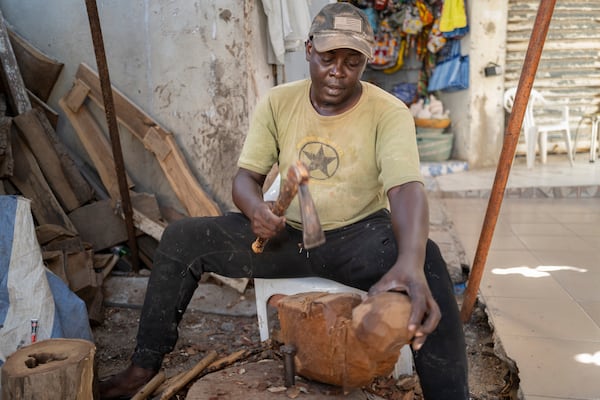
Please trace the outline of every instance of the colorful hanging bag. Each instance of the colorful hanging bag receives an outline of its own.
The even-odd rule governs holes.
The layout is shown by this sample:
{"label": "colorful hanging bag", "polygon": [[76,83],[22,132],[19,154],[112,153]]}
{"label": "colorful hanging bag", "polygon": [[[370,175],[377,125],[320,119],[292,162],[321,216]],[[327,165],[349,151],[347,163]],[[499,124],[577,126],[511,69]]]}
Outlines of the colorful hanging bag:
{"label": "colorful hanging bag", "polygon": [[447,39],[444,37],[439,29],[439,19],[436,19],[429,34],[427,44],[427,48],[430,52],[434,54],[438,52],[446,43]]}
{"label": "colorful hanging bag", "polygon": [[449,57],[438,63],[434,68],[428,84],[428,91],[431,92],[439,90],[444,91],[455,91],[467,89],[469,86],[469,55],[461,55],[460,40],[455,39],[450,42],[450,51]]}

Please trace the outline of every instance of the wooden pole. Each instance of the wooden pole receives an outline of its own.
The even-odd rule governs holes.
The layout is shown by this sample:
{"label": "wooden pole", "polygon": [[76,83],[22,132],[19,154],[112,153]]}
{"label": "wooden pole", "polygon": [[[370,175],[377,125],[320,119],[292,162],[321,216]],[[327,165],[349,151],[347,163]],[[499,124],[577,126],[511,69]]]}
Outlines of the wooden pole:
{"label": "wooden pole", "polygon": [[152,378],[150,382],[149,382],[132,397],[131,400],[144,400],[151,396],[156,389],[165,381],[166,377],[164,372],[160,371],[159,373]]}
{"label": "wooden pole", "polygon": [[516,93],[513,107],[509,117],[502,149],[480,237],[461,310],[461,318],[465,323],[469,320],[476,300],[487,257],[501,205],[519,137],[522,123],[547,33],[552,16],[556,0],[540,0],[540,3],[522,69]]}
{"label": "wooden pole", "polygon": [[112,145],[112,149],[121,200],[121,206],[123,210],[128,236],[128,241],[131,252],[132,266],[136,273],[139,269],[139,256],[133,219],[133,210],[130,198],[119,134],[109,74],[105,52],[96,0],[86,0],[86,5],[100,80],[107,123]]}

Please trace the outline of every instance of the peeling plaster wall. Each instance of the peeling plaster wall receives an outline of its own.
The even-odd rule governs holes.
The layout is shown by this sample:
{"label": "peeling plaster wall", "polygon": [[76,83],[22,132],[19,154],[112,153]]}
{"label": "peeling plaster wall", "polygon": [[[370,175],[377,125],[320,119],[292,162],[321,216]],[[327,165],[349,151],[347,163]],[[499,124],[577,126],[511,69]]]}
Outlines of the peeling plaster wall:
{"label": "peeling plaster wall", "polygon": [[[129,1],[97,0],[111,80],[112,84],[166,129],[172,132],[192,171],[205,191],[219,203],[224,210],[233,208],[231,197],[231,183],[237,160],[248,126],[248,119],[258,98],[273,82],[272,70],[266,63],[266,35],[261,28],[265,26],[265,17],[259,0],[133,0]],[[84,62],[96,69],[96,63],[84,1],[54,0],[50,3],[43,0],[0,0],[0,7],[9,26],[43,52],[66,64],[49,101],[50,106],[61,113],[57,101],[70,90],[79,63]],[[127,169],[136,185],[135,191],[155,193],[162,204],[182,209],[153,156],[126,130],[121,129],[122,146]],[[67,120],[61,115],[57,133],[69,148],[83,159],[89,159]],[[96,112],[97,119],[104,124],[104,113]]]}
{"label": "peeling plaster wall", "polygon": [[462,53],[470,55],[470,89],[452,93],[443,93],[440,100],[451,110],[452,129],[455,134],[455,139],[452,158],[468,161],[470,169],[496,165],[502,148],[504,115],[502,100],[504,87],[502,74],[497,76],[485,77],[483,70],[491,62],[503,66],[505,62],[505,54],[507,11],[507,3],[491,0],[480,0],[467,3],[470,31],[462,41]]}

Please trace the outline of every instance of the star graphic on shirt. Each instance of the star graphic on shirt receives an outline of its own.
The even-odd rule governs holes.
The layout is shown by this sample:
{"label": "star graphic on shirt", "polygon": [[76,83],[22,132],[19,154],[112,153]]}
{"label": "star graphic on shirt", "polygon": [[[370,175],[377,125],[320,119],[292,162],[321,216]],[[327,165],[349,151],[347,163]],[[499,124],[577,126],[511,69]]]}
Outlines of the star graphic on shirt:
{"label": "star graphic on shirt", "polygon": [[339,165],[339,156],[336,150],[332,146],[319,142],[309,142],[304,145],[300,151],[300,159],[307,165],[311,178],[323,180],[330,178],[336,171]]}

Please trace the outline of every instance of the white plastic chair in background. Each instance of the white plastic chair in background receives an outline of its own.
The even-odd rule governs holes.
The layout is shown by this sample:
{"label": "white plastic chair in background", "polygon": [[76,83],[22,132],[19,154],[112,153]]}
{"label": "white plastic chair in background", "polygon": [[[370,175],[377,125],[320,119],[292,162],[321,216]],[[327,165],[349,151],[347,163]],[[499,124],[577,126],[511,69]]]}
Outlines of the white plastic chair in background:
{"label": "white plastic chair in background", "polygon": [[[540,92],[532,88],[526,109],[522,127],[526,145],[527,168],[532,168],[534,164],[536,152],[536,146],[539,141],[539,150],[541,162],[545,164],[547,160],[548,142],[548,132],[563,132],[567,154],[571,167],[573,164],[573,147],[571,138],[569,118],[569,108],[568,104],[554,104],[547,101]],[[537,108],[556,109],[560,107],[561,113],[561,118],[550,124],[543,124],[536,121],[534,114],[534,109]],[[516,93],[516,87],[506,89],[504,96],[504,107],[507,112],[511,113]]]}
{"label": "white plastic chair in background", "polygon": [[[270,333],[268,314],[268,302],[271,297],[276,294],[287,295],[309,292],[317,292],[340,293],[346,292],[355,293],[365,296],[366,292],[328,279],[317,277],[308,277],[304,278],[292,278],[272,279],[254,278],[255,296],[258,323],[261,341],[268,340]],[[403,374],[409,375],[413,375],[413,364],[412,353],[408,344],[402,347],[398,361],[395,366],[393,374],[396,379]],[[270,201],[276,200],[280,187],[280,176],[278,175],[270,187],[264,194],[264,199]]]}
{"label": "white plastic chair in background", "polygon": [[577,144],[579,129],[581,125],[585,120],[589,120],[591,124],[590,141],[589,158],[589,162],[593,164],[596,160],[598,151],[598,145],[600,141],[600,132],[599,128],[600,120],[600,112],[594,112],[596,113],[582,115],[581,119],[579,123],[575,134],[574,145],[574,151],[573,158],[575,158],[575,153],[577,148]]}

